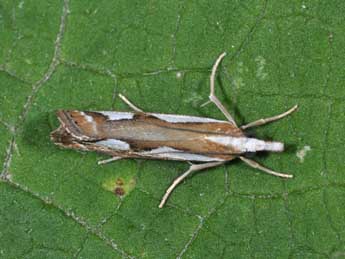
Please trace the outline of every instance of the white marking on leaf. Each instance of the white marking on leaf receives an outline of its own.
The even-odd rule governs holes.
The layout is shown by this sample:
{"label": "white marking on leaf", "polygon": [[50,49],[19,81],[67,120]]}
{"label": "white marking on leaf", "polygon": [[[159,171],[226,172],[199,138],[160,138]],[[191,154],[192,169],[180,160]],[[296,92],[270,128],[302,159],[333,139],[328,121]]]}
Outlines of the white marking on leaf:
{"label": "white marking on leaf", "polygon": [[18,7],[20,9],[22,9],[24,5],[24,1],[20,1],[22,2],[19,2]]}
{"label": "white marking on leaf", "polygon": [[255,58],[255,60],[257,63],[257,67],[258,67],[256,75],[260,80],[264,80],[268,75],[268,73],[264,72],[264,70],[266,62],[265,58],[261,56],[259,56]]}
{"label": "white marking on leaf", "polygon": [[300,150],[296,152],[296,155],[299,159],[301,163],[304,162],[304,159],[307,153],[307,152],[311,151],[311,147],[307,145],[305,146]]}
{"label": "white marking on leaf", "polygon": [[97,145],[103,146],[116,150],[130,150],[130,145],[127,143],[123,141],[115,139],[107,139],[105,140],[104,140],[96,142]]}
{"label": "white marking on leaf", "polygon": [[167,114],[151,113],[151,115],[161,120],[172,123],[189,123],[187,122],[196,123],[202,123],[213,122],[224,123],[228,123],[228,122],[220,120],[212,119],[213,118],[208,118],[193,116],[181,115]]}
{"label": "white marking on leaf", "polygon": [[233,84],[235,85],[236,89],[238,89],[244,86],[245,86],[245,84],[243,78],[239,77],[234,77]]}
{"label": "white marking on leaf", "polygon": [[184,99],[183,102],[185,103],[192,104],[193,107],[198,107],[200,106],[200,102],[204,99],[204,97],[198,94],[194,91],[189,95],[189,98]]}
{"label": "white marking on leaf", "polygon": [[111,120],[117,121],[115,120],[120,120],[129,119],[127,120],[133,119],[134,115],[133,113],[129,112],[119,112],[103,111],[99,111],[99,113],[104,114],[102,115],[109,116],[107,117]]}

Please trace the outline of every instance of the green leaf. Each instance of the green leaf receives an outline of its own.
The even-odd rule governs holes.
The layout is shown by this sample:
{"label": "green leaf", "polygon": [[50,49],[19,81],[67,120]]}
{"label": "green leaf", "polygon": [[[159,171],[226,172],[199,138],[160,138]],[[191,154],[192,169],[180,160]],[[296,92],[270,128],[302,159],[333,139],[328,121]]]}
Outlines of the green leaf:
{"label": "green leaf", "polygon": [[[67,1],[16,1],[2,0],[0,5],[0,156],[2,164],[0,190],[0,256],[6,258],[242,258],[340,258],[345,256],[345,178],[344,174],[345,68],[344,1],[198,1]],[[287,151],[280,154],[258,155],[255,159],[269,168],[294,174],[295,179],[283,180],[262,173],[236,161],[220,167],[193,174],[175,190],[164,209],[157,209],[160,199],[171,182],[189,167],[186,163],[164,161],[122,160],[99,167],[96,162],[107,156],[60,149],[50,142],[49,133],[58,125],[54,111],[59,109],[102,110],[130,110],[116,96],[120,92],[145,111],[194,115],[225,119],[213,104],[200,108],[208,97],[210,68],[218,55],[224,51],[228,53],[218,72],[216,93],[240,125],[285,111],[297,103],[300,110],[284,120],[248,131],[260,138],[279,140],[287,144]]]}

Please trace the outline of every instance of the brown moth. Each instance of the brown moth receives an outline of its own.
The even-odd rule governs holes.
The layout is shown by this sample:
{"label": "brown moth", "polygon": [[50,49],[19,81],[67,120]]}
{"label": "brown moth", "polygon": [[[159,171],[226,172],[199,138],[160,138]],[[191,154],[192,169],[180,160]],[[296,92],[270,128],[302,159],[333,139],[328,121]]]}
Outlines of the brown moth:
{"label": "brown moth", "polygon": [[243,130],[278,120],[292,113],[297,109],[297,104],[286,112],[269,118],[261,119],[245,125],[238,127],[232,117],[214,94],[214,84],[217,67],[227,53],[222,53],[215,62],[210,78],[210,101],[215,104],[228,120],[226,121],[194,116],[153,113],[144,112],[133,104],[125,97],[120,94],[120,98],[133,109],[133,112],[58,110],[57,115],[60,122],[60,127],[51,133],[51,140],[60,147],[89,151],[94,151],[110,155],[110,159],[99,161],[99,165],[124,158],[131,158],[175,160],[199,163],[191,164],[190,168],[175,180],[167,190],[160,203],[159,208],[163,207],[167,199],[175,187],[192,172],[221,165],[236,158],[240,159],[250,166],[272,175],[291,179],[292,175],[275,172],[262,166],[253,160],[246,158],[244,154],[261,151],[283,152],[284,148],[283,143],[260,140],[246,136]]}

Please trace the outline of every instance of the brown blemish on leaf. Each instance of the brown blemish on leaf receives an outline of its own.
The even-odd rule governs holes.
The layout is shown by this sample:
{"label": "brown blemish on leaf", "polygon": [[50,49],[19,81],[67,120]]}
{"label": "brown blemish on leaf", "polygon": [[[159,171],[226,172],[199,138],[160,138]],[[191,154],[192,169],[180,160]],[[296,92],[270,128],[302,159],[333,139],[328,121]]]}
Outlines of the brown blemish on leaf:
{"label": "brown blemish on leaf", "polygon": [[119,178],[117,178],[116,183],[116,185],[122,186],[124,184],[123,179]]}
{"label": "brown blemish on leaf", "polygon": [[106,180],[102,185],[105,190],[112,192],[116,196],[121,198],[126,196],[134,188],[136,184],[136,180],[132,177],[127,177],[129,176],[125,177],[113,177],[109,179]]}
{"label": "brown blemish on leaf", "polygon": [[120,187],[116,187],[114,191],[114,192],[116,195],[121,197],[125,195],[125,190],[124,189]]}

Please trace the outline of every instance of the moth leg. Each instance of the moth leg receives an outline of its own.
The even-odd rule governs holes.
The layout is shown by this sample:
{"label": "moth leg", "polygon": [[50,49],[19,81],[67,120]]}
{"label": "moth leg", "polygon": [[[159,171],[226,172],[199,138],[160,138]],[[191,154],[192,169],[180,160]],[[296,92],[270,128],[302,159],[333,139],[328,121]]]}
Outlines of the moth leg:
{"label": "moth leg", "polygon": [[184,180],[187,176],[191,174],[192,172],[202,170],[204,169],[218,166],[226,162],[224,161],[221,162],[212,162],[201,164],[192,164],[188,170],[184,173],[175,179],[173,182],[166,191],[159,205],[159,208],[162,208],[166,202],[168,198],[172,192],[180,182]]}
{"label": "moth leg", "polygon": [[293,176],[294,175],[280,173],[278,172],[273,171],[261,165],[255,161],[250,159],[248,159],[242,156],[239,156],[240,159],[248,165],[253,168],[258,169],[266,173],[276,176],[286,178],[292,178]]}
{"label": "moth leg", "polygon": [[118,157],[114,156],[116,157],[112,157],[108,159],[98,161],[98,165],[106,164],[114,161],[122,159],[122,157]]}
{"label": "moth leg", "polygon": [[132,103],[124,96],[121,94],[118,95],[122,100],[124,102],[131,108],[135,111],[138,112],[143,113],[143,111]]}
{"label": "moth leg", "polygon": [[276,121],[285,117],[297,110],[298,106],[297,104],[287,111],[281,114],[271,117],[267,118],[263,118],[247,124],[240,127],[240,128],[244,130],[248,128],[254,127],[266,124],[270,122]]}
{"label": "moth leg", "polygon": [[210,78],[210,90],[209,101],[202,105],[203,106],[211,102],[213,102],[217,107],[224,115],[228,120],[229,121],[236,126],[237,126],[234,120],[230,114],[215,95],[215,78],[217,69],[219,64],[226,54],[226,52],[224,52],[218,57],[214,65],[213,66]]}

